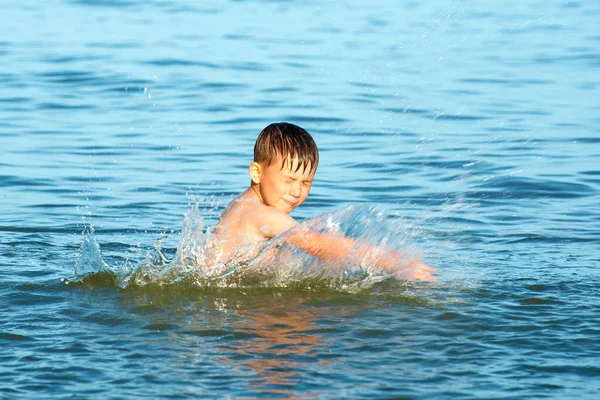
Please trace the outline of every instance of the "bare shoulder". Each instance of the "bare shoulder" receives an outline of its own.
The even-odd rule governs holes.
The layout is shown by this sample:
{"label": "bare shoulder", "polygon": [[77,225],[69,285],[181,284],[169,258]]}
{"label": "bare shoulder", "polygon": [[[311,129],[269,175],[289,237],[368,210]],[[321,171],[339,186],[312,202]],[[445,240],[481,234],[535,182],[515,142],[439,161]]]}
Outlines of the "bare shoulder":
{"label": "bare shoulder", "polygon": [[262,204],[255,198],[247,190],[231,200],[231,201],[223,211],[220,216],[221,221],[228,220],[235,220],[246,219],[250,215],[258,211],[258,210]]}
{"label": "bare shoulder", "polygon": [[231,201],[231,202],[222,213],[217,231],[235,229],[236,231],[252,237],[260,237],[264,239],[269,239],[274,237],[296,225],[297,223],[289,214],[264,204],[248,190]]}
{"label": "bare shoulder", "polygon": [[246,209],[244,213],[264,238],[273,238],[285,231],[296,225],[297,223],[290,215],[274,208],[261,203],[258,203],[253,207]]}

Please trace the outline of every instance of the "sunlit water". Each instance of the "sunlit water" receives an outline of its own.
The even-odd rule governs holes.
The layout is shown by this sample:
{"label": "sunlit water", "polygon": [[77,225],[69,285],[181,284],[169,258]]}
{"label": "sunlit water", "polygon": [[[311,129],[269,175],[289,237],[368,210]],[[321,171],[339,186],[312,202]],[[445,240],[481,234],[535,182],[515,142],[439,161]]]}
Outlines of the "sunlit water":
{"label": "sunlit water", "polygon": [[[600,157],[600,3],[590,1],[418,2],[205,1],[201,2],[75,0],[32,1],[3,3],[0,14],[0,189],[0,398],[344,398],[598,398],[600,391]],[[321,161],[309,200],[292,214],[306,226],[338,230],[361,240],[422,253],[426,262],[439,268],[437,283],[400,282],[366,265],[329,266],[276,242],[267,244],[261,257],[229,268],[206,270],[182,261],[206,235],[229,200],[247,187],[253,142],[262,128],[273,121],[291,121],[309,130],[320,147]]]}

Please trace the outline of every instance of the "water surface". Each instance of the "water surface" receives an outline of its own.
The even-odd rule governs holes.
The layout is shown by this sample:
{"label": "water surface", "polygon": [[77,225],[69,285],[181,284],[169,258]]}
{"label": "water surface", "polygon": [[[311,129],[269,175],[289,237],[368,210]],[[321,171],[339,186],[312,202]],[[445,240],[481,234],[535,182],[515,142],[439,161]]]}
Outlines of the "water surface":
{"label": "water surface", "polygon": [[[6,398],[256,398],[597,398],[599,392],[600,268],[600,104],[598,100],[600,56],[600,5],[592,1],[422,2],[381,0],[350,5],[337,1],[210,1],[197,4],[169,1],[33,0],[3,5],[0,20],[0,141],[3,150],[0,165],[0,394]],[[94,273],[81,280],[74,268],[82,256],[99,272],[102,258],[109,266],[140,266],[158,243],[169,257],[175,254],[186,211],[198,204],[202,219],[210,226],[232,196],[246,189],[254,139],[272,121],[291,121],[311,131],[321,151],[321,162],[309,200],[292,215],[302,221],[353,207],[375,207],[395,242],[421,249],[427,262],[438,267],[440,279],[434,284],[382,281],[357,288],[345,284],[315,285],[310,281],[206,288],[188,281],[119,285],[112,273]],[[349,228],[361,226],[350,217]]]}

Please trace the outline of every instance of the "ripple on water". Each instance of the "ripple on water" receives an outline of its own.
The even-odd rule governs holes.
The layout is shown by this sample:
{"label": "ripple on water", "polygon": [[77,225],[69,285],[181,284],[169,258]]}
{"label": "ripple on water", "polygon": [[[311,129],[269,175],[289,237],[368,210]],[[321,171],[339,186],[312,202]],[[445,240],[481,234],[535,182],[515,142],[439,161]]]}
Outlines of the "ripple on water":
{"label": "ripple on water", "polygon": [[31,340],[32,338],[28,336],[12,333],[4,332],[0,332],[0,341],[16,341]]}
{"label": "ripple on water", "polygon": [[596,194],[596,190],[589,185],[581,183],[535,178],[531,178],[515,176],[501,176],[481,182],[477,187],[485,189],[490,189],[483,192],[472,192],[468,195],[473,198],[492,198],[499,197],[507,199],[539,199],[543,198],[556,199],[567,199],[587,197]]}

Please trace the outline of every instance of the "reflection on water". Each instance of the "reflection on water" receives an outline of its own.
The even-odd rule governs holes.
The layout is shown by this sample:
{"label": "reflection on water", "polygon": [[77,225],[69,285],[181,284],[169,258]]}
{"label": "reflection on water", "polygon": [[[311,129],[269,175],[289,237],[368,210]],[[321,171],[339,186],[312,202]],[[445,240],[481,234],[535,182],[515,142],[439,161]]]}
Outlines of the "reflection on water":
{"label": "reflection on water", "polygon": [[[324,366],[330,365],[331,349],[320,333],[331,331],[320,327],[319,322],[330,323],[344,317],[373,307],[367,297],[358,303],[350,297],[338,299],[330,306],[325,306],[324,297],[334,296],[334,292],[319,292],[310,297],[295,291],[282,292],[270,289],[252,289],[248,293],[230,289],[205,292],[183,288],[129,289],[122,293],[119,300],[130,316],[141,322],[148,329],[167,340],[160,347],[166,347],[178,353],[178,357],[170,362],[170,367],[183,376],[192,379],[193,374],[235,374],[249,392],[295,398],[306,391],[303,382],[304,375],[313,371],[324,371]],[[346,306],[339,303],[351,300]],[[316,299],[320,305],[310,304]],[[151,342],[158,343],[156,338]]]}
{"label": "reflection on water", "polygon": [[224,361],[253,370],[247,384],[254,392],[293,396],[297,394],[304,374],[317,364],[326,365],[331,363],[327,360],[320,359],[319,354],[327,351],[327,346],[319,335],[313,332],[316,327],[314,311],[304,310],[301,306],[304,299],[301,297],[281,303],[280,295],[274,294],[269,305],[264,305],[258,309],[248,310],[241,309],[237,312],[243,317],[244,325],[237,327],[239,332],[244,332],[251,336],[247,340],[234,342],[222,348],[230,355],[224,357]]}

